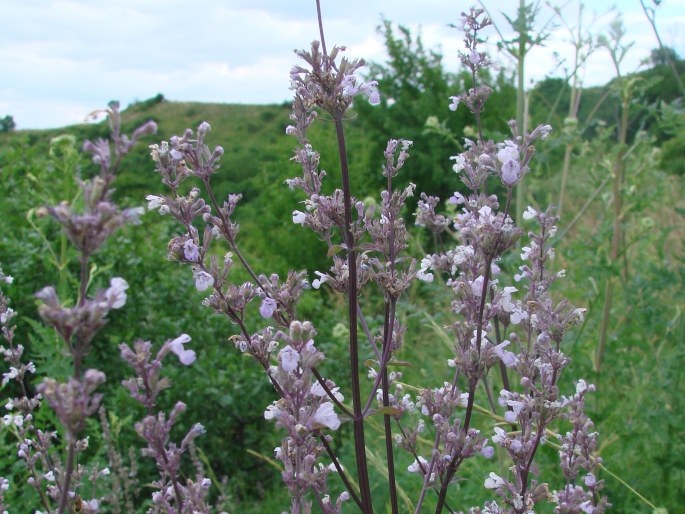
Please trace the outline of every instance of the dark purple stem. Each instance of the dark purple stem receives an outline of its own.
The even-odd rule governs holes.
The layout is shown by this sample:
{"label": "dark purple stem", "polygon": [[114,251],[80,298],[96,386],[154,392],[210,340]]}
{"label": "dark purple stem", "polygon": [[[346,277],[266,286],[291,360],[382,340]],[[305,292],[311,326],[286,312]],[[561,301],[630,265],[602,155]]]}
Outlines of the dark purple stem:
{"label": "dark purple stem", "polygon": [[359,365],[357,331],[357,301],[358,297],[356,251],[354,245],[354,237],[352,229],[352,207],[349,171],[344,133],[342,123],[342,116],[337,116],[335,120],[335,124],[341,170],[344,200],[346,233],[344,235],[347,245],[348,279],[349,337],[350,369],[354,418],[353,426],[354,430],[355,450],[357,469],[364,514],[373,514],[365,446],[364,420],[361,407],[361,395],[359,377]]}

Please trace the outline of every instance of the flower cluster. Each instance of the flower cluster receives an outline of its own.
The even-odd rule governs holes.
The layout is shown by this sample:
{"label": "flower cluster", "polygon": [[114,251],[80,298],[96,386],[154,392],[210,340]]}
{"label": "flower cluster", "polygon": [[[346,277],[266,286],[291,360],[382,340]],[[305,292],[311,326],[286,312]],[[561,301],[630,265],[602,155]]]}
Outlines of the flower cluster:
{"label": "flower cluster", "polygon": [[[339,512],[341,502],[349,497],[346,492],[335,504],[327,494],[326,476],[330,468],[319,462],[328,442],[321,430],[337,430],[341,423],[334,406],[341,406],[336,386],[319,375],[315,368],[325,357],[314,345],[314,329],[310,322],[298,320],[296,308],[304,290],[310,288],[305,272],[290,271],[283,281],[278,275],[256,275],[241,252],[236,240],[240,225],[233,220],[234,211],[241,198],[240,194],[229,194],[220,206],[211,185],[211,176],[217,171],[223,150],[219,146],[210,152],[204,138],[211,129],[208,123],[202,123],[196,132],[186,131],[184,135],[151,147],[156,170],[171,193],[164,196],[150,195],[148,208],[173,217],[183,226],[183,232],[172,239],[168,247],[170,259],[191,267],[196,289],[207,292],[203,304],[237,325],[238,333],[231,338],[237,349],[253,357],[265,370],[280,399],[267,409],[265,417],[273,419],[286,433],[277,456],[284,464],[284,478],[293,495],[295,512],[308,512],[312,502],[305,497],[311,488],[327,513]],[[238,284],[231,282],[230,271],[237,261],[246,270],[251,280]],[[269,324],[255,331],[249,331],[244,320],[254,310],[258,311],[258,319]],[[188,194],[183,194],[184,180],[192,177],[199,178],[209,201],[203,200],[200,188],[192,187]],[[228,244],[229,250],[220,262],[210,249],[213,243],[220,240]],[[142,389],[130,380],[126,385],[135,397],[140,397]],[[184,363],[192,359],[187,349],[178,355]],[[308,187],[317,188],[317,175],[307,181]],[[330,201],[329,208],[335,210],[335,201]]]}
{"label": "flower cluster", "polygon": [[[421,263],[419,278],[430,283],[434,273],[447,274],[445,284],[453,292],[452,311],[460,318],[447,327],[454,339],[454,356],[447,362],[454,370],[453,380],[436,389],[423,391],[417,400],[423,414],[431,421],[435,431],[434,447],[430,459],[416,458],[416,467],[424,476],[424,491],[430,486],[439,488],[438,509],[443,507],[447,488],[465,459],[480,453],[490,458],[495,452],[480,433],[471,426],[477,385],[485,380],[491,369],[498,370],[502,385],[499,406],[511,432],[497,425],[489,440],[507,454],[513,463],[510,468],[512,479],[491,473],[483,485],[499,496],[504,508],[493,502],[471,512],[533,512],[537,503],[554,499],[567,505],[580,496],[576,486],[571,485],[555,496],[550,493],[548,485],[532,477],[535,456],[540,446],[546,443],[548,427],[579,401],[561,396],[558,386],[561,373],[569,361],[560,348],[565,333],[583,320],[584,310],[571,307],[566,301],[554,302],[549,293],[550,287],[564,272],[551,272],[551,263],[555,255],[551,240],[557,231],[551,209],[541,212],[529,206],[523,220],[537,222],[539,230],[526,233],[530,242],[521,251],[522,265],[515,277],[518,286],[506,285],[499,264],[504,254],[515,247],[524,235],[509,215],[513,187],[529,172],[535,141],[546,138],[552,128],[543,124],[529,133],[521,133],[514,121],[509,123],[512,137],[501,143],[484,140],[480,130],[478,140],[465,140],[464,151],[452,157],[454,170],[471,193],[455,192],[450,201],[460,209],[451,221],[436,214],[437,198],[425,196],[419,204],[416,225],[427,227],[437,235],[451,227],[459,244],[449,250],[425,256]],[[460,57],[476,79],[478,70],[492,65],[486,55],[476,50],[478,30],[490,24],[482,10],[472,9],[462,20],[467,52]],[[459,97],[451,97],[450,109],[455,110],[459,99],[475,114],[480,128],[480,114],[489,91],[476,86]],[[485,193],[494,178],[502,185],[506,193],[506,201],[502,209],[498,196]],[[577,440],[594,439],[597,433],[589,434],[590,421],[584,418],[586,424],[575,432]],[[606,499],[591,504],[598,513],[606,506]],[[520,388],[515,387],[508,377],[511,372],[517,374]],[[562,451],[562,468],[582,465],[573,458],[564,465]],[[454,416],[458,406],[466,409],[465,417]],[[457,387],[462,380],[467,391],[462,394]],[[402,443],[414,452],[412,440]],[[490,397],[492,414],[499,415]],[[521,289],[525,292],[519,300],[515,296]]]}
{"label": "flower cluster", "polygon": [[[57,456],[57,432],[44,430],[35,426],[35,413],[41,407],[43,398],[49,404],[66,430],[65,438],[75,454],[84,452],[88,446],[88,438],[79,439],[78,434],[83,431],[86,418],[96,410],[102,397],[94,391],[104,380],[104,374],[96,370],[87,370],[82,380],[71,377],[66,383],[58,383],[55,379],[47,378],[37,387],[38,394],[30,398],[26,385],[29,374],[35,374],[36,368],[32,361],[24,365],[22,358],[24,351],[23,345],[14,343],[15,326],[11,323],[16,314],[9,306],[7,297],[0,290],[0,322],[3,337],[9,347],[0,346],[0,351],[9,366],[9,371],[3,374],[2,387],[14,380],[21,394],[9,399],[4,406],[8,413],[2,419],[3,425],[13,432],[17,440],[17,457],[24,463],[29,475],[27,483],[38,494],[43,508],[51,512],[50,500],[61,504],[63,497],[75,498],[75,487],[63,494],[63,487],[70,482],[79,484],[86,475],[93,484],[110,473],[108,468],[99,469],[97,465],[89,472],[82,464],[70,469],[70,465],[62,466]],[[97,496],[83,501],[83,512],[93,513],[98,511],[104,497]],[[4,508],[2,498],[9,485],[9,480],[0,477],[0,509]],[[9,284],[13,281],[11,276],[4,275],[0,268],[0,281]]]}
{"label": "flower cluster", "polygon": [[135,430],[146,442],[148,446],[141,453],[154,459],[161,477],[152,484],[156,490],[152,495],[153,504],[163,512],[187,512],[208,513],[212,511],[205,500],[212,481],[198,473],[194,480],[182,480],[180,471],[182,455],[188,450],[194,439],[205,432],[202,425],[196,424],[191,427],[179,445],[171,441],[171,431],[180,415],[186,410],[186,405],[178,401],[167,416],[163,411],[155,412],[157,400],[160,393],[170,386],[168,379],[161,376],[163,360],[169,353],[175,353],[183,364],[190,365],[195,359],[195,352],[183,346],[190,341],[190,337],[184,334],[174,339],[166,341],[153,358],[151,342],[138,340],[131,349],[125,342],[120,345],[121,357],[135,370],[135,377],[126,380],[122,383],[129,391],[132,397],[146,407],[147,415],[135,425]]}

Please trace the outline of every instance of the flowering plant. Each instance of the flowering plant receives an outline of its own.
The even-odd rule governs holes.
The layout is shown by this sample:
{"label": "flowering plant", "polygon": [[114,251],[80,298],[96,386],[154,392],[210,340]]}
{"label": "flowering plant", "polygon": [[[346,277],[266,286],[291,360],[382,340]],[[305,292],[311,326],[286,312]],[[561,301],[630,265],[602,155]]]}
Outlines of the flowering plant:
{"label": "flowering plant", "polygon": [[[174,218],[182,228],[168,244],[168,259],[189,266],[196,289],[206,295],[203,303],[236,327],[231,340],[238,351],[251,357],[264,371],[278,398],[263,409],[264,419],[273,422],[283,436],[274,453],[290,497],[291,514],[309,514],[316,504],[323,513],[337,514],[353,508],[367,514],[381,508],[367,457],[367,430],[374,416],[382,417],[389,507],[396,514],[402,501],[413,511],[455,512],[447,493],[463,476],[466,459],[499,457],[511,464],[480,478],[490,497],[483,505],[467,509],[471,513],[530,513],[545,501],[557,512],[602,513],[609,507],[597,475],[597,434],[584,412],[585,396],[595,388],[580,378],[571,397],[561,393],[560,378],[570,359],[561,351],[564,335],[583,319],[584,310],[553,299],[549,287],[565,273],[552,269],[557,218],[551,209],[528,208],[522,217],[537,227],[525,233],[510,216],[514,190],[531,170],[536,143],[549,135],[551,126],[542,125],[529,132],[510,121],[511,137],[498,143],[485,138],[479,121],[491,90],[478,82],[478,73],[492,64],[477,36],[491,23],[482,10],[472,9],[461,18],[465,47],[460,60],[471,72],[474,87],[444,101],[451,112],[463,105],[475,116],[478,138],[465,140],[464,151],[452,157],[452,168],[466,187],[447,200],[459,211],[453,216],[438,213],[439,198],[420,192],[415,224],[435,233],[436,249],[420,258],[409,256],[410,240],[404,212],[407,199],[415,194],[415,185],[398,186],[398,175],[410,162],[411,140],[389,139],[380,166],[386,184],[377,203],[353,197],[343,119],[359,96],[374,104],[382,102],[376,83],[358,78],[363,61],[346,59],[342,46],[327,50],[321,21],[320,40],[296,55],[305,63],[292,68],[293,109],[285,132],[298,140],[293,159],[302,174],[286,181],[291,190],[304,192],[303,208],[292,211],[292,222],[319,235],[330,259],[328,270],[290,271],[284,276],[257,273],[238,245],[239,226],[234,216],[241,194],[218,198],[211,181],[220,168],[223,148],[208,146],[209,123],[151,146],[152,160],[168,193],[147,196],[149,209]],[[113,139],[85,143],[101,173],[82,184],[84,213],[65,203],[41,210],[59,222],[80,256],[79,294],[74,305],[60,299],[51,285],[38,292],[39,315],[63,340],[73,363],[73,375],[63,382],[46,377],[32,397],[24,386],[24,377],[36,367],[21,362],[23,347],[14,343],[13,311],[0,293],[0,323],[8,348],[1,349],[11,369],[3,375],[3,385],[15,379],[22,395],[9,401],[3,423],[16,433],[18,453],[46,512],[97,512],[109,498],[99,494],[81,498],[85,477],[93,483],[111,474],[110,469],[80,465],[76,457],[87,449],[86,422],[101,406],[104,373],[83,365],[110,312],[125,305],[129,284],[121,277],[112,278],[108,287],[88,296],[91,258],[118,227],[137,220],[141,209],[120,209],[112,202],[110,187],[122,159],[139,137],[156,129],[154,123],[145,124],[128,137],[121,134],[118,104],[108,109]],[[154,349],[150,341],[120,344],[121,356],[135,374],[122,384],[146,412],[134,429],[145,442],[144,455],[152,458],[159,474],[153,485],[148,512],[189,513],[213,511],[208,493],[212,483],[199,468],[190,479],[181,472],[181,459],[205,428],[195,423],[177,444],[171,434],[186,406],[178,401],[167,413],[158,406],[160,395],[171,383],[162,373],[164,358],[174,353],[183,365],[192,365],[198,357],[185,333]],[[445,327],[452,353],[446,364],[449,379],[426,384],[408,384],[394,368],[408,364],[398,358],[408,332],[398,304],[416,280],[448,288],[451,320]],[[314,321],[298,315],[298,303],[310,289],[330,288],[347,306],[349,364],[344,376],[326,377],[322,370],[340,370],[341,366],[329,366]],[[307,134],[322,114],[334,123],[340,168],[340,186],[327,195],[319,156]],[[406,470],[419,476],[420,491],[416,499],[403,498],[397,481],[396,446],[409,452],[413,461]],[[544,444],[556,448],[565,482],[556,488],[543,480],[535,458]],[[33,414],[44,398],[61,424],[66,456],[62,459],[54,447],[57,433],[35,427]],[[332,434],[352,425],[356,481],[342,461],[344,453]],[[382,315],[370,315],[364,295],[381,297]],[[479,384],[484,386],[488,409],[477,402]],[[508,253],[520,253],[521,265],[512,270]],[[235,267],[242,267],[248,280],[234,283]],[[560,420],[571,426],[564,434],[553,431]],[[0,478],[0,512],[8,484]],[[491,395],[494,382],[500,390],[497,400]],[[474,413],[482,412],[485,422],[478,423]]]}
{"label": "flowering plant", "polygon": [[[297,54],[305,63],[292,68],[293,110],[285,133],[298,139],[293,160],[302,168],[302,175],[285,181],[291,189],[305,192],[304,210],[293,210],[292,222],[314,231],[326,245],[331,262],[328,270],[316,271],[310,283],[305,272],[289,271],[286,278],[256,273],[239,247],[234,212],[242,195],[230,194],[220,202],[210,180],[219,169],[223,148],[207,146],[208,122],[151,148],[157,171],[170,192],[164,196],[150,195],[148,208],[174,217],[184,229],[169,244],[169,258],[190,266],[197,290],[209,292],[203,303],[236,325],[235,347],[261,365],[279,397],[263,413],[285,434],[274,455],[282,464],[282,477],[291,495],[291,513],[310,513],[315,502],[324,513],[338,513],[349,499],[365,514],[374,510],[366,451],[366,421],[375,413],[383,415],[390,510],[400,512],[394,460],[394,442],[413,453],[415,460],[408,470],[422,475],[423,488],[412,509],[419,513],[430,490],[436,492],[435,513],[448,509],[447,492],[466,459],[479,455],[491,459],[497,446],[511,460],[510,475],[503,477],[492,471],[483,484],[499,498],[469,512],[531,512],[539,502],[552,501],[557,512],[601,512],[609,505],[600,492],[603,485],[591,472],[602,460],[593,457],[597,436],[582,410],[586,393],[595,388],[579,380],[575,396],[564,397],[558,387],[561,372],[569,361],[560,348],[564,334],[582,319],[584,311],[550,298],[549,287],[564,273],[551,271],[556,218],[551,209],[542,211],[529,207],[523,219],[537,222],[538,232],[528,231],[529,244],[521,248],[522,263],[515,277],[519,287],[507,285],[499,263],[506,253],[516,248],[524,234],[509,215],[514,187],[530,172],[535,142],[548,136],[552,127],[543,124],[528,134],[510,121],[511,137],[502,143],[484,140],[479,117],[492,90],[478,83],[478,71],[493,64],[479,45],[478,33],[491,23],[482,10],[472,9],[461,18],[466,49],[460,60],[472,73],[474,87],[450,100],[451,111],[462,103],[475,115],[479,138],[465,141],[465,151],[455,156],[453,167],[470,193],[457,193],[448,201],[462,210],[453,218],[435,212],[440,199],[421,193],[415,222],[441,236],[449,232],[460,243],[448,250],[427,255],[420,262],[406,255],[409,237],[402,210],[415,185],[398,188],[393,180],[408,160],[412,141],[389,140],[381,169],[388,182],[378,204],[368,204],[352,197],[343,120],[356,96],[366,96],[372,105],[381,101],[375,82],[362,82],[356,74],[364,62],[345,58],[342,46],[327,50],[321,21],[321,39]],[[454,355],[448,362],[453,378],[438,387],[421,387],[415,399],[406,394],[401,372],[390,372],[407,331],[397,316],[397,302],[415,279],[431,282],[437,274],[446,275],[455,320],[445,328],[451,333]],[[326,358],[317,342],[314,322],[298,318],[297,303],[308,288],[329,287],[346,300],[349,329],[349,374],[351,407],[345,404],[338,383],[318,370]],[[330,117],[336,129],[341,187],[326,195],[322,186],[327,173],[319,168],[320,158],[306,134],[321,112]],[[558,436],[565,487],[555,491],[539,478],[534,462],[539,447],[557,437],[549,428],[557,419],[570,419],[574,431]],[[340,462],[330,434],[346,422],[352,423],[357,488]],[[498,422],[485,432],[473,426],[477,385],[487,385],[490,418]],[[362,289],[381,293],[384,305],[382,326],[371,326],[360,300]],[[419,455],[418,434],[432,432],[434,442],[428,458]],[[360,355],[368,351],[370,386],[365,394],[361,382]],[[490,396],[489,375],[498,373],[502,388],[497,406]],[[230,281],[231,269],[239,262],[250,279],[240,285]],[[346,490],[332,499],[330,472],[336,471]],[[263,321],[257,330],[249,330],[245,319],[258,313]],[[499,184],[504,190],[504,208],[500,208],[500,198],[487,190]],[[203,187],[186,188],[183,182],[195,177]],[[587,470],[583,485],[576,483],[581,469]],[[213,247],[224,242],[223,258]],[[411,430],[407,427],[416,413],[420,417]]]}

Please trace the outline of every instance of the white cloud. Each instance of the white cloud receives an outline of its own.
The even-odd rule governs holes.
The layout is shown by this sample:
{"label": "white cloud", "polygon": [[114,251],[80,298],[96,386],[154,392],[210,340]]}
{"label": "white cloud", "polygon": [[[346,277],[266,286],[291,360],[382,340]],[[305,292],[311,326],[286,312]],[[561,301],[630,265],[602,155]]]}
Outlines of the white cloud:
{"label": "white cloud", "polygon": [[[289,97],[288,72],[295,59],[291,50],[306,47],[319,34],[312,2],[290,2],[267,0],[206,0],[199,5],[177,0],[33,0],[3,0],[0,4],[0,19],[5,20],[0,38],[0,115],[12,114],[20,128],[59,126],[82,119],[85,114],[117,97],[124,104],[161,93],[174,100],[258,103],[280,102]],[[322,1],[327,44],[347,44],[350,56],[379,61],[386,60],[382,38],[374,31],[383,14],[393,22],[407,25],[415,33],[420,29],[426,48],[440,47],[448,69],[456,69],[462,36],[446,24],[459,18],[461,4],[443,0],[351,0],[345,1]],[[657,44],[638,2],[624,3],[624,19],[630,39],[637,41],[625,61],[624,71],[632,72]],[[685,36],[680,28],[685,22],[685,0],[664,0],[656,19],[665,42],[685,54]],[[572,48],[564,42],[568,34],[558,28],[546,48],[533,50],[527,63],[528,77],[540,80],[553,67],[555,51],[569,63],[572,58]],[[613,76],[607,54],[598,52],[587,62],[586,84],[601,84]],[[485,1],[506,37],[506,23],[498,11],[512,12],[512,1]],[[596,10],[608,5],[610,0],[594,0]],[[575,13],[571,11],[564,16],[573,26]],[[605,27],[609,18],[600,18],[595,27]],[[508,60],[500,55],[495,58],[506,65]]]}

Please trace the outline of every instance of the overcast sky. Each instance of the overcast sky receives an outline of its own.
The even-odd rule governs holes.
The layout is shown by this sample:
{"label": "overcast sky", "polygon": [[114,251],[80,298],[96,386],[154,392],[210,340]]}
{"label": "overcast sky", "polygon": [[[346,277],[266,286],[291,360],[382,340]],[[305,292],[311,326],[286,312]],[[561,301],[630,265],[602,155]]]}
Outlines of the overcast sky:
{"label": "overcast sky", "polygon": [[[295,61],[292,49],[307,47],[318,35],[314,0],[205,0],[199,3],[177,0],[0,0],[0,116],[12,114],[19,128],[49,128],[81,122],[88,113],[117,98],[124,105],[162,93],[169,100],[238,103],[278,103],[290,98],[288,71]],[[380,62],[385,60],[382,40],[374,30],[383,17],[421,32],[426,46],[440,48],[449,69],[456,69],[456,53],[461,44],[460,33],[448,27],[470,3],[462,0],[322,0],[327,43],[348,46],[352,56]],[[591,29],[594,33],[605,32],[614,15],[603,14],[615,4],[628,32],[626,40],[636,42],[624,61],[624,72],[634,71],[657,43],[638,0],[593,0],[586,9],[585,26],[598,14]],[[675,48],[681,56],[685,55],[685,0],[664,0],[657,11],[657,23],[664,43]],[[568,31],[559,22],[545,48],[535,50],[527,63],[527,73],[531,79],[541,79],[555,67],[553,53],[573,58]],[[607,51],[597,51],[589,61],[583,77],[586,85],[602,84],[612,77],[612,68]],[[505,34],[510,32],[501,12],[514,16],[518,2],[511,0],[483,0]],[[563,13],[566,24],[577,26],[577,0],[558,0],[565,6]],[[542,26],[552,11],[543,9],[539,22]],[[494,57],[504,66],[511,66],[503,54]],[[490,30],[491,41],[496,41],[496,34]]]}

